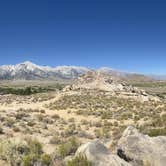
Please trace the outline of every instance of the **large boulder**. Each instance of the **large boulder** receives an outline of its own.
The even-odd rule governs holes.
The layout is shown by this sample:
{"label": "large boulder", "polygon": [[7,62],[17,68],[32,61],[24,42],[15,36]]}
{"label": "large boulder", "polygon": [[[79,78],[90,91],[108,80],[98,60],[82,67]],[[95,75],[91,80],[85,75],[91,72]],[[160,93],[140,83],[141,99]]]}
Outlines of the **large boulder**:
{"label": "large boulder", "polygon": [[81,154],[86,156],[89,161],[92,162],[93,166],[131,166],[130,164],[116,155],[112,154],[102,143],[101,144],[99,140],[95,140],[95,141],[90,142],[83,145],[77,150],[76,155],[77,155]]}
{"label": "large boulder", "polygon": [[149,137],[148,135],[144,135],[139,132],[138,130],[131,126],[129,126],[124,132],[121,138],[118,143],[118,151],[122,151],[128,158],[132,159],[133,164],[131,165],[135,165],[154,166],[166,166],[166,137],[162,136],[154,137]]}

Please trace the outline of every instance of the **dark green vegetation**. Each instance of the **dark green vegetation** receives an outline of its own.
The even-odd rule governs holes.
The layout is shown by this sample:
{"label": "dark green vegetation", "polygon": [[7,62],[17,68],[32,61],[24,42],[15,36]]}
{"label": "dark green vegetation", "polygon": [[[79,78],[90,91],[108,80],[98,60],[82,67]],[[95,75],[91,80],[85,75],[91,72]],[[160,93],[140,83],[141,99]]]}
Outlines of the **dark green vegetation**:
{"label": "dark green vegetation", "polygon": [[38,93],[44,93],[57,90],[62,90],[64,86],[65,85],[59,84],[55,84],[54,87],[48,87],[32,86],[19,88],[17,87],[0,87],[0,94],[8,94],[23,95],[30,95]]}
{"label": "dark green vegetation", "polygon": [[92,163],[87,160],[86,156],[84,156],[80,154],[80,155],[77,156],[72,160],[67,163],[67,166],[92,166]]}
{"label": "dark green vegetation", "polygon": [[150,81],[148,82],[130,82],[130,84],[136,87],[143,89],[149,93],[155,95],[156,95],[162,98],[163,99],[165,99],[166,97],[166,81]]}
{"label": "dark green vegetation", "polygon": [[142,82],[136,83],[132,83],[133,86],[140,87],[150,87],[148,88],[152,87],[156,88],[157,87],[166,87],[166,82],[164,81],[153,81],[149,82],[145,82],[141,83]]}

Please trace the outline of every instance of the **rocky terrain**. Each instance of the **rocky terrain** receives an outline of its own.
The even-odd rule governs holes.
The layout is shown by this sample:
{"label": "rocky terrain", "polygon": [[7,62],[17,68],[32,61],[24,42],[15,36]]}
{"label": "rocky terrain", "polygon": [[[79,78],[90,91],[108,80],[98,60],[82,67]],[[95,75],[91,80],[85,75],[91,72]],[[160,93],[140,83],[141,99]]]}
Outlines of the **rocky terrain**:
{"label": "rocky terrain", "polygon": [[150,95],[145,92],[144,90],[134,87],[130,85],[126,84],[126,82],[121,80],[121,77],[117,77],[117,75],[111,75],[102,71],[90,71],[85,74],[77,79],[77,80],[74,84],[67,86],[64,90],[69,91],[67,90],[74,91],[72,90],[76,91],[80,90],[84,91],[85,89],[88,90],[96,90],[108,92],[110,95],[115,96],[131,98],[133,98],[144,101],[151,100],[158,100],[158,98]]}
{"label": "rocky terrain", "polygon": [[130,126],[123,132],[122,136],[118,142],[118,146],[116,147],[116,151],[111,151],[111,149],[107,147],[102,143],[98,140],[93,141],[85,144],[78,148],[77,153],[76,151],[75,157],[79,156],[80,155],[86,156],[87,159],[95,166],[142,166],[140,165],[149,166],[165,166],[166,160],[166,153],[165,155],[166,147],[166,137],[161,136],[155,137],[149,137],[148,135],[144,135],[140,133],[137,129],[131,126]]}
{"label": "rocky terrain", "polygon": [[39,84],[39,82],[34,84],[28,83],[29,88],[24,85],[26,84],[21,82],[22,90],[17,88],[21,85],[11,84],[3,85],[3,87],[8,86],[9,93],[0,95],[0,165],[13,166],[126,166],[163,166],[165,162],[165,157],[166,143],[165,139],[166,133],[166,103],[165,99],[159,96],[151,95],[144,90],[130,85],[120,78],[100,71],[90,71],[77,79],[72,85],[59,87],[55,86],[53,81],[47,88],[47,82]]}

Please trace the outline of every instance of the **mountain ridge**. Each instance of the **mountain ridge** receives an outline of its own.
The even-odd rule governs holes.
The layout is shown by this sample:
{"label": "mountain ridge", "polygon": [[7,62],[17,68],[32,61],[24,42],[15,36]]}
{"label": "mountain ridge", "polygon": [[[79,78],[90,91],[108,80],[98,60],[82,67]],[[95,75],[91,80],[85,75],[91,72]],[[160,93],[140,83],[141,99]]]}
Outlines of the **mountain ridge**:
{"label": "mountain ridge", "polygon": [[3,80],[15,80],[20,79],[27,80],[46,79],[56,79],[60,78],[65,79],[72,79],[76,78],[81,75],[90,70],[90,69],[84,67],[68,66],[58,66],[54,68],[53,67],[45,66],[40,66],[33,63],[29,61],[25,61],[25,62],[14,65],[6,65],[0,66],[0,79]]}
{"label": "mountain ridge", "polygon": [[146,75],[138,73],[121,71],[107,67],[102,67],[98,69],[92,69],[87,67],[77,66],[55,66],[57,67],[43,66],[37,65],[29,61],[25,61],[25,62],[14,65],[4,65],[0,66],[0,80],[41,80],[46,79],[50,80],[61,79],[66,79],[70,80],[71,79],[75,79],[84,74],[85,74],[90,71],[98,71],[102,73],[107,73],[115,77],[117,77],[123,79],[131,79],[131,80],[135,79],[146,80],[156,79],[161,80],[166,78],[165,76],[153,75]]}

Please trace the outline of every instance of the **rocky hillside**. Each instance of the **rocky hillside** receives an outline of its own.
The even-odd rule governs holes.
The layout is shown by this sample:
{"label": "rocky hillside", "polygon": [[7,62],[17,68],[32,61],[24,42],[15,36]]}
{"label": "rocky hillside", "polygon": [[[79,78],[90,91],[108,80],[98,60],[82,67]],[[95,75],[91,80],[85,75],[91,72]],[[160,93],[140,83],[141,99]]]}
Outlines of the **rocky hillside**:
{"label": "rocky hillside", "polygon": [[73,91],[82,90],[97,90],[107,92],[112,95],[114,95],[122,97],[127,97],[136,98],[145,101],[150,99],[155,100],[153,99],[157,100],[158,99],[154,97],[149,95],[143,90],[129,85],[122,81],[121,78],[114,75],[111,75],[107,73],[99,71],[90,71],[85,74],[77,79],[77,80],[74,84],[67,86],[64,90],[66,91],[71,90],[69,91],[75,90]]}
{"label": "rocky hillside", "polygon": [[[109,73],[105,73],[98,71],[91,71],[78,78],[78,80],[73,84],[72,88],[75,89],[98,89],[106,91],[110,91],[114,92],[117,91],[121,91],[125,90],[127,91],[131,90],[130,87],[125,86],[125,83],[121,82],[119,77],[111,75],[107,74]],[[129,89],[127,89],[128,87]]]}

